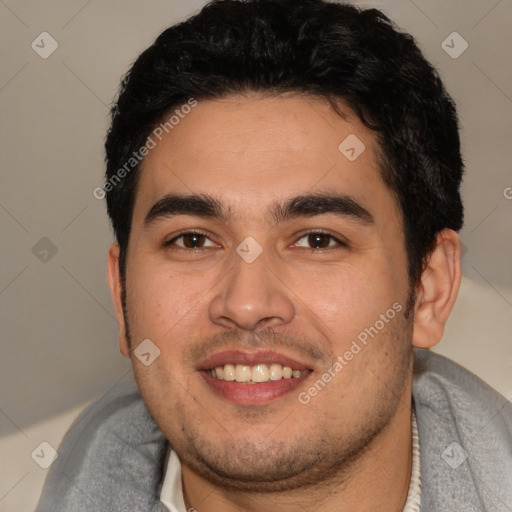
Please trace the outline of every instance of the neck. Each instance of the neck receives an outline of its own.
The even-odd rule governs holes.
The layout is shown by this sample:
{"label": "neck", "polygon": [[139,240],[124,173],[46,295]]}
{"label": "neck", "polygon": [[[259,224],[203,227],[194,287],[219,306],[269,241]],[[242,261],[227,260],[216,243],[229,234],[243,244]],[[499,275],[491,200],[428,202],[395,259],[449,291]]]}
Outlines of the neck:
{"label": "neck", "polygon": [[401,400],[395,415],[388,425],[344,471],[319,485],[312,487],[304,487],[284,492],[264,493],[254,493],[216,486],[182,463],[183,486],[185,501],[188,510],[215,512],[261,512],[274,509],[278,503],[280,512],[296,511],[298,505],[309,512],[368,512],[382,509],[384,499],[386,504],[385,509],[394,512],[402,512],[406,502],[412,470],[411,403],[410,396],[408,400]]}

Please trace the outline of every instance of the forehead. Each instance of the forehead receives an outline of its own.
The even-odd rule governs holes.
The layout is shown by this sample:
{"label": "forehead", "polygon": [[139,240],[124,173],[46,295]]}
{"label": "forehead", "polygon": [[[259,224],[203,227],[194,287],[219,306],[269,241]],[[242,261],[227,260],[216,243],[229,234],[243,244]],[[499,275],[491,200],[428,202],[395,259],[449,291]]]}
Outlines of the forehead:
{"label": "forehead", "polygon": [[388,208],[396,209],[394,197],[382,181],[379,170],[377,140],[374,133],[363,125],[351,110],[342,106],[343,117],[336,113],[327,101],[308,96],[244,97],[235,96],[217,100],[199,101],[195,107],[182,111],[160,136],[161,140],[152,135],[157,144],[145,158],[141,167],[134,213],[134,225],[161,198],[167,194],[206,194],[221,198],[232,215],[247,217],[271,203],[301,194],[339,192],[358,199],[373,196],[373,201],[384,201]]}

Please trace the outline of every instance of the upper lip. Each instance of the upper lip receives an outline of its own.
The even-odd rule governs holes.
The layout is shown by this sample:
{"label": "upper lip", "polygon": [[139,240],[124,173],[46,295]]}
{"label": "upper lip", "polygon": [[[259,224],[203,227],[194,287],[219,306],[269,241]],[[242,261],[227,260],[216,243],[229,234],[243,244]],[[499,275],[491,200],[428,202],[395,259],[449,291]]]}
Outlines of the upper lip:
{"label": "upper lip", "polygon": [[249,366],[253,366],[259,364],[280,364],[283,366],[288,366],[295,370],[302,370],[311,369],[308,365],[295,359],[271,350],[250,351],[250,352],[237,349],[225,350],[211,355],[200,361],[197,367],[199,371],[212,369],[216,367],[223,366],[227,364],[237,364]]}

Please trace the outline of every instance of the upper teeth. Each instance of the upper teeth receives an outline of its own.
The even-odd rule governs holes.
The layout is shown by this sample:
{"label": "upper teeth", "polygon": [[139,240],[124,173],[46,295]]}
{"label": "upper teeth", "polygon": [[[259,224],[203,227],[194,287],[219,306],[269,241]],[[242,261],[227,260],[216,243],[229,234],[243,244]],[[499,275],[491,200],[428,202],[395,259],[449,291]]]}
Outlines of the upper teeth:
{"label": "upper teeth", "polygon": [[209,374],[213,377],[227,381],[245,382],[248,383],[252,382],[257,383],[280,380],[281,379],[299,378],[306,371],[298,370],[293,370],[288,366],[283,366],[280,364],[275,363],[268,366],[265,364],[259,364],[252,366],[239,364],[235,365],[231,364],[227,364],[223,366],[219,366],[213,369],[209,370]]}

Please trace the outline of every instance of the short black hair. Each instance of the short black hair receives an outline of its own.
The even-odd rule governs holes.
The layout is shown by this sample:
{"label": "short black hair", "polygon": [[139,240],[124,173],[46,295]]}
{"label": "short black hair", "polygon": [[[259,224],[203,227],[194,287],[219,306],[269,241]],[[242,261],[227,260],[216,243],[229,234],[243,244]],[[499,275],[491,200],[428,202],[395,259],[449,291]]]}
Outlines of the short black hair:
{"label": "short black hair", "polygon": [[107,208],[120,249],[120,265],[123,278],[141,158],[139,152],[156,126],[177,107],[195,101],[256,92],[268,95],[291,93],[310,95],[328,100],[334,108],[340,103],[352,109],[364,124],[375,132],[379,145],[379,160],[381,176],[398,201],[403,217],[409,276],[412,286],[418,283],[426,260],[435,245],[436,234],[444,228],[460,230],[463,220],[463,209],[459,191],[463,172],[456,109],[437,72],[425,59],[411,35],[402,32],[379,10],[320,0],[213,0],[189,19],[165,30],[148,49],[143,52],[123,79],[118,99],[111,112],[111,124],[106,141],[106,186]]}

